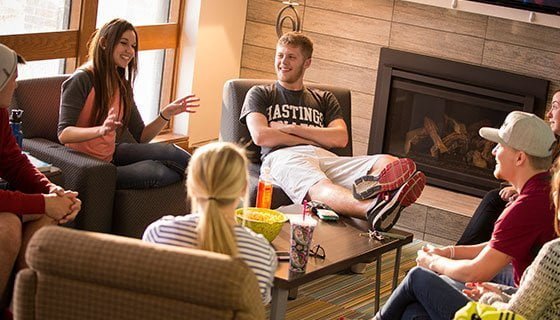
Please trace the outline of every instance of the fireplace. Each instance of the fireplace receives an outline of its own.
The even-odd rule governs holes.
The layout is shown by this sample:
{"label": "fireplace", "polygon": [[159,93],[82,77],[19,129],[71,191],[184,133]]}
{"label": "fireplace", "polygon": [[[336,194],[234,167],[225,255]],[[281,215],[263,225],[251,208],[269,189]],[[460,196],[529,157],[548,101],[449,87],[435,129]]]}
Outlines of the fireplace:
{"label": "fireplace", "polygon": [[381,49],[368,154],[385,153],[412,158],[426,175],[430,184],[469,194],[481,196],[488,191],[499,186],[500,182],[493,177],[495,162],[492,154],[493,144],[479,137],[478,130],[481,126],[499,127],[509,112],[519,110],[534,113],[542,117],[545,110],[548,86],[548,81],[477,66],[385,48]]}

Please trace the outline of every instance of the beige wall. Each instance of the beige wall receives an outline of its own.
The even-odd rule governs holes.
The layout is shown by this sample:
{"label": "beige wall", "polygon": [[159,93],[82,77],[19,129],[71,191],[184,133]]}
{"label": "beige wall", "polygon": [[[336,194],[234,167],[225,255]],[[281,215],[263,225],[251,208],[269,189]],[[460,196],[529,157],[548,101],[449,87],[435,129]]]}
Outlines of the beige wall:
{"label": "beige wall", "polygon": [[188,0],[185,12],[185,23],[181,40],[181,59],[178,77],[178,95],[194,92],[201,98],[201,107],[195,115],[177,117],[175,131],[179,133],[188,133],[190,146],[195,145],[218,138],[221,109],[222,88],[225,81],[239,76],[242,46],[245,26],[247,0]]}
{"label": "beige wall", "polygon": [[[354,154],[366,154],[368,141],[380,47],[385,46],[495,68],[551,80],[550,92],[560,87],[560,29],[556,29],[469,13],[428,6],[397,0],[306,0],[306,6],[301,6],[297,9],[303,17],[303,31],[312,36],[315,42],[314,62],[306,75],[306,81],[345,86],[352,89]],[[241,76],[247,78],[274,78],[273,62],[276,37],[274,25],[277,13],[284,5],[277,0],[248,0],[248,6],[245,37],[243,49]]]}

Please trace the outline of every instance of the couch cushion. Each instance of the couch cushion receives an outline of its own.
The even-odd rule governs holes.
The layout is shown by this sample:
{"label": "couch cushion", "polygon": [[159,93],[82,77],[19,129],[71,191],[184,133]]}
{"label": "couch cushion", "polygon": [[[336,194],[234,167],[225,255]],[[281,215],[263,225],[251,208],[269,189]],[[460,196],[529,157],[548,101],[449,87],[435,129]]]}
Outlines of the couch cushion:
{"label": "couch cushion", "polygon": [[68,75],[60,75],[58,76],[19,80],[17,82],[18,86],[14,94],[15,98],[12,102],[12,108],[18,108],[24,110],[22,118],[22,129],[25,138],[34,138],[39,137],[58,142],[57,131],[61,86],[64,81],[68,78]]}

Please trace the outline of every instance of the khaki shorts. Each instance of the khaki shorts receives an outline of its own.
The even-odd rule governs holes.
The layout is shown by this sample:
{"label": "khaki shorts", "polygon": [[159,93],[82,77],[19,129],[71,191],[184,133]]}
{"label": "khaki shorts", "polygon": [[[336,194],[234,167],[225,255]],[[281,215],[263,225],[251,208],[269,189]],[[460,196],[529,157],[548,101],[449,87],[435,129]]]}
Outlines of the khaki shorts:
{"label": "khaki shorts", "polygon": [[343,187],[351,190],[353,182],[358,178],[367,174],[381,155],[348,157],[342,157],[335,154],[322,148],[308,145],[288,147],[274,151],[266,156],[260,169],[268,166],[272,177],[275,183],[282,188],[294,203],[298,204],[303,202],[310,188],[321,180],[328,179],[334,183]]}

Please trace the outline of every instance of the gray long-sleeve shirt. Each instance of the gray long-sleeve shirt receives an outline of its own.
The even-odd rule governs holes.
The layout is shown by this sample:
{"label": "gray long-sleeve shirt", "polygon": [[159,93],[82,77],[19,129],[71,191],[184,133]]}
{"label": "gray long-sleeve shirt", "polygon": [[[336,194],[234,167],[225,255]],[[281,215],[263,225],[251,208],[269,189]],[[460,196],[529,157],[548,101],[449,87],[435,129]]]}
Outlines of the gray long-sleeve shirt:
{"label": "gray long-sleeve shirt", "polygon": [[[87,98],[93,87],[93,82],[91,77],[88,72],[82,69],[77,69],[62,85],[62,90],[59,115],[58,132],[59,135],[67,126],[76,126],[76,124],[85,104]],[[145,126],[137,107],[135,103],[134,103],[131,109],[131,113],[129,121],[125,126],[138,143]]]}

